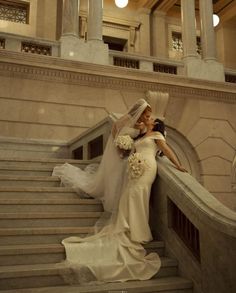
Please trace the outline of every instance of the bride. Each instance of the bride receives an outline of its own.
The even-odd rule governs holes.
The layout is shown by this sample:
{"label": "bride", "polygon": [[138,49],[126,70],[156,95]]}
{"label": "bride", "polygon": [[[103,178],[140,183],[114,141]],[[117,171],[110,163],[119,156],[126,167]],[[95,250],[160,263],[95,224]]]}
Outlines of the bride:
{"label": "bride", "polygon": [[[164,136],[159,132],[155,131],[155,125],[153,119],[146,119],[142,117],[143,121],[139,119],[148,107],[146,101],[142,100],[135,104],[128,113],[118,121],[113,129],[111,139],[128,132],[135,137],[139,134],[140,130],[136,131],[138,129],[143,128],[142,122],[144,121],[147,127],[145,135],[134,142],[136,152],[129,156],[128,160],[122,160],[122,167],[118,169],[125,174],[121,179],[117,176],[123,174],[112,173],[107,177],[103,187],[110,182],[115,183],[115,196],[113,193],[113,206],[107,197],[103,198],[104,206],[110,213],[109,221],[95,234],[84,238],[78,237],[71,237],[63,240],[62,242],[66,250],[66,264],[70,269],[70,275],[66,280],[71,283],[84,283],[94,281],[108,282],[134,280],[147,280],[157,273],[161,266],[161,262],[157,253],[153,253],[147,254],[142,244],[149,242],[152,238],[148,222],[149,216],[149,201],[151,186],[156,176],[157,164],[155,157],[158,149],[162,150],[165,155],[170,159],[179,170],[186,171],[178,162],[172,151],[165,142]],[[100,165],[97,173],[91,175],[97,180],[101,167]],[[75,176],[82,175],[84,171],[80,170]],[[109,146],[106,154],[105,151],[105,157],[110,154]],[[102,167],[102,169],[106,174],[106,168]],[[63,182],[63,176],[66,176],[65,173],[61,176]],[[80,177],[77,177],[77,181],[80,182]],[[118,153],[113,144],[113,149]],[[137,173],[137,167],[141,172]],[[120,184],[119,189],[116,180]],[[83,189],[84,185],[79,188]],[[135,168],[132,167],[136,164]]]}

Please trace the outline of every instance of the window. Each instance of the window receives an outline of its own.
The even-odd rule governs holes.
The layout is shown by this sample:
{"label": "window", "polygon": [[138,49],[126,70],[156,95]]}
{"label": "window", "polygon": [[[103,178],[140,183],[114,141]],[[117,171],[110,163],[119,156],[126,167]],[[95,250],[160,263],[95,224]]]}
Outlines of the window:
{"label": "window", "polygon": [[0,0],[0,19],[3,20],[19,23],[28,24],[29,22],[29,3],[28,3],[21,1],[20,1]]}

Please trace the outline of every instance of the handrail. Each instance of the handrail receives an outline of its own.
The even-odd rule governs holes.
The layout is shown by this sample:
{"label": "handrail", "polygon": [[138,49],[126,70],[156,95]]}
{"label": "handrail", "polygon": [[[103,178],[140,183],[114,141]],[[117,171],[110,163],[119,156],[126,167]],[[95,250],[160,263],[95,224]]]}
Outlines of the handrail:
{"label": "handrail", "polygon": [[[209,225],[223,233],[227,234],[231,236],[236,237],[236,212],[235,212],[224,205],[219,201],[209,192],[193,177],[187,173],[180,172],[174,168],[167,158],[158,158],[158,171],[163,180],[167,182],[171,181],[174,186],[174,188],[180,190],[182,195],[184,194],[189,204],[189,207],[192,208],[197,207],[202,216],[209,220]],[[201,218],[201,222],[205,219]]]}
{"label": "handrail", "polygon": [[194,282],[194,292],[201,293],[221,293],[236,292],[235,273],[236,253],[235,249],[236,245],[236,213],[225,206],[220,202],[193,178],[189,174],[178,171],[167,158],[158,158],[158,175],[152,189],[151,216],[151,226],[155,237],[159,237],[164,240],[167,253],[176,257],[179,263],[179,269],[180,273]]}

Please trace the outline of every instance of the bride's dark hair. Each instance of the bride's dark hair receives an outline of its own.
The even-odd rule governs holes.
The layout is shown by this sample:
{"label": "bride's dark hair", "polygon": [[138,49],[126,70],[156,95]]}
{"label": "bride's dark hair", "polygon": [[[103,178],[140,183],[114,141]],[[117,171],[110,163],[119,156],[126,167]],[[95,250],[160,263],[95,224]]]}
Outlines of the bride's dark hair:
{"label": "bride's dark hair", "polygon": [[154,120],[155,125],[154,126],[153,131],[157,131],[160,132],[164,137],[165,135],[165,125],[163,121],[157,118],[157,119]]}

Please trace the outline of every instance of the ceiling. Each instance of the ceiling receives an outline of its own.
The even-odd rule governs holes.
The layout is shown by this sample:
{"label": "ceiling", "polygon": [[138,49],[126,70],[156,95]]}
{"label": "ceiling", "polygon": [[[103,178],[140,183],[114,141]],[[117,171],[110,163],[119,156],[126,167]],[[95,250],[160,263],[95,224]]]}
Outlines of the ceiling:
{"label": "ceiling", "polygon": [[[138,8],[147,8],[153,10],[151,11],[159,10],[164,12],[169,13],[174,10],[180,13],[181,7],[181,0],[129,0],[136,4]],[[236,0],[212,0],[213,4],[213,9],[214,13],[218,14],[221,20],[221,23],[228,22],[228,21],[236,27]],[[199,0],[195,0],[195,3],[196,11],[199,11]]]}

